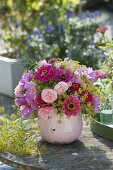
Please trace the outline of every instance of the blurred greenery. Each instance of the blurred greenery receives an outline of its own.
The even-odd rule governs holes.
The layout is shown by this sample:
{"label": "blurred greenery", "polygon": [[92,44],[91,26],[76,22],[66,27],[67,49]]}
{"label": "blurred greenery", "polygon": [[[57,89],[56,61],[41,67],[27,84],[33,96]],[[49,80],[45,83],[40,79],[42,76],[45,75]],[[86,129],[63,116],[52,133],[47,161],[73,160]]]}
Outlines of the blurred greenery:
{"label": "blurred greenery", "polygon": [[[96,53],[96,50],[93,45],[90,44],[93,39],[93,34],[94,36],[95,31],[99,24],[95,20],[98,15],[98,12],[84,12],[82,16],[78,14],[79,10],[78,11],[80,0],[47,0],[3,0],[5,1],[0,0],[0,15],[1,19],[0,34],[0,38],[4,41],[5,47],[7,50],[9,55],[8,56],[13,58],[16,56],[15,52],[19,54],[18,56],[23,56],[23,60],[25,68],[29,69],[35,65],[37,60],[54,57],[58,57],[63,58],[68,57],[78,61],[82,64],[95,68],[99,68],[99,58],[101,58],[102,54]],[[14,52],[10,53],[8,52],[11,47]]]}
{"label": "blurred greenery", "polygon": [[40,18],[44,15],[46,15],[49,21],[50,19],[51,21],[51,14],[54,10],[58,13],[58,17],[61,18],[63,17],[64,9],[69,7],[70,3],[70,2],[74,2],[73,7],[71,8],[75,9],[75,7],[79,2],[79,0],[56,0],[54,3],[54,0],[48,0],[50,1],[44,0],[15,0],[17,1],[11,0],[3,0],[5,1],[0,0],[0,16],[2,20],[0,28],[4,30],[4,34],[1,33],[0,36],[5,42],[5,46],[6,48],[10,47],[15,48],[13,47],[18,46],[22,51],[23,47],[23,44],[28,34],[32,32],[34,28],[40,25]]}
{"label": "blurred greenery", "polygon": [[93,41],[93,37],[96,29],[99,25],[95,20],[96,16],[96,13],[89,13],[87,14],[91,16],[90,17],[85,14],[84,13],[84,18],[79,18],[73,11],[65,10],[62,20],[59,19],[56,11],[52,12],[51,16],[51,20],[47,20],[49,19],[44,14],[42,19],[41,17],[41,25],[33,30],[32,34],[30,34],[28,38],[25,43],[26,43],[26,48],[24,49],[25,53],[23,54],[24,58],[23,63],[25,67],[25,68],[30,69],[29,50],[31,48],[34,54],[30,53],[30,57],[34,58],[37,61],[43,59],[54,57],[59,58],[64,58],[68,57],[78,61],[82,64],[93,67],[94,68],[98,68],[99,66],[99,59],[101,59],[103,55],[103,54],[99,53],[97,54],[95,47],[91,42]]}

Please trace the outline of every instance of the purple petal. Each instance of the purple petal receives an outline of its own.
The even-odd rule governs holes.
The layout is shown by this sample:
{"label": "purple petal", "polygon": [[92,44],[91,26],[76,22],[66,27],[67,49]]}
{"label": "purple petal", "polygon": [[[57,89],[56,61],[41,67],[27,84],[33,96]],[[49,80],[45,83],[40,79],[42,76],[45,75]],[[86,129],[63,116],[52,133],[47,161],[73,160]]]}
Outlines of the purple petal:
{"label": "purple petal", "polygon": [[15,101],[15,102],[18,106],[25,105],[26,105],[27,101],[26,103],[25,97],[20,97],[22,98],[17,98]]}
{"label": "purple petal", "polygon": [[21,110],[22,117],[27,117],[25,116],[30,117],[32,116],[32,111],[34,111],[30,108],[32,107],[26,106]]}

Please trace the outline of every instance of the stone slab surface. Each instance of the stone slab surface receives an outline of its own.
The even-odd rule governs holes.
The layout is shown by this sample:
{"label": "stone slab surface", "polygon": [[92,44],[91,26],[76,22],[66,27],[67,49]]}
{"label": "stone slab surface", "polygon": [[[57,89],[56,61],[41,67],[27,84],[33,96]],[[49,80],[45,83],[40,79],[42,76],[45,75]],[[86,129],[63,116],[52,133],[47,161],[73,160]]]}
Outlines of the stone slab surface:
{"label": "stone slab surface", "polygon": [[20,170],[77,170],[113,170],[113,141],[108,140],[100,137],[96,135],[91,132],[89,127],[85,126],[84,125],[83,131],[79,139],[72,143],[73,144],[58,146],[60,145],[57,145],[49,144],[40,140],[40,145],[44,145],[47,147],[47,151],[43,154],[40,156],[24,156],[22,157],[8,153],[9,154],[4,154],[0,153],[0,161],[4,162],[6,164],[16,168]]}

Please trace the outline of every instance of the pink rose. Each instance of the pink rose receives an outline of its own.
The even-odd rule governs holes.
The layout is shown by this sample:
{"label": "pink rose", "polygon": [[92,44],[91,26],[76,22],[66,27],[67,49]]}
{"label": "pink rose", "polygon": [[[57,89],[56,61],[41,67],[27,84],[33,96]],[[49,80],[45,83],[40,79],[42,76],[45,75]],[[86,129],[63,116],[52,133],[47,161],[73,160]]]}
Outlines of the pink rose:
{"label": "pink rose", "polygon": [[52,117],[57,113],[57,109],[56,109],[51,106],[45,106],[47,107],[40,108],[38,112],[38,114],[40,117],[41,118],[45,120]]}
{"label": "pink rose", "polygon": [[95,32],[103,33],[108,30],[108,26],[104,25],[105,26],[101,26],[95,30],[97,31]]}
{"label": "pink rose", "polygon": [[60,95],[67,91],[68,89],[68,84],[62,81],[60,82],[56,85],[55,84],[54,90],[58,93],[56,94]]}
{"label": "pink rose", "polygon": [[53,103],[57,98],[57,94],[55,90],[51,89],[44,89],[41,94],[42,100],[47,103]]}

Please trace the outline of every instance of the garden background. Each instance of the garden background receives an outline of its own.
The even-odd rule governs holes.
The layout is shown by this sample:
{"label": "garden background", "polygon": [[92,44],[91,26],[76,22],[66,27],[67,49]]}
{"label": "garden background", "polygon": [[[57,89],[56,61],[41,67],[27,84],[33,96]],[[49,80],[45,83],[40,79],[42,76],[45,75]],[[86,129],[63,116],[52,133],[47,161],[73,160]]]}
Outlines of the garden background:
{"label": "garden background", "polygon": [[[18,64],[14,67],[17,69],[11,71],[11,72],[16,80],[17,81],[12,83],[13,78],[8,75],[9,79],[4,76],[7,68],[0,66],[0,78],[1,76],[0,85],[0,105],[5,106],[8,114],[14,111],[11,106],[14,102],[13,96],[13,92],[7,94],[2,92],[7,91],[6,89],[2,90],[3,86],[7,88],[6,84],[9,86],[10,83],[13,84],[12,89],[13,90],[17,84],[19,80],[24,69],[32,69],[36,65],[39,60],[41,60],[53,57],[54,58],[63,58],[67,57],[80,62],[80,64],[84,64],[89,67],[93,67],[95,69],[101,68],[101,64],[109,55],[103,50],[95,48],[95,43],[98,38],[95,34],[95,30],[101,25],[106,24],[110,26],[109,32],[105,36],[111,38],[113,31],[113,0],[106,1],[102,0],[54,0],[15,0],[0,0],[0,54],[1,58],[17,59],[14,61]],[[1,79],[7,79],[9,83],[5,81]],[[20,75],[18,77],[14,75]],[[1,168],[3,165],[1,162]],[[19,69],[21,72],[19,73]]]}

